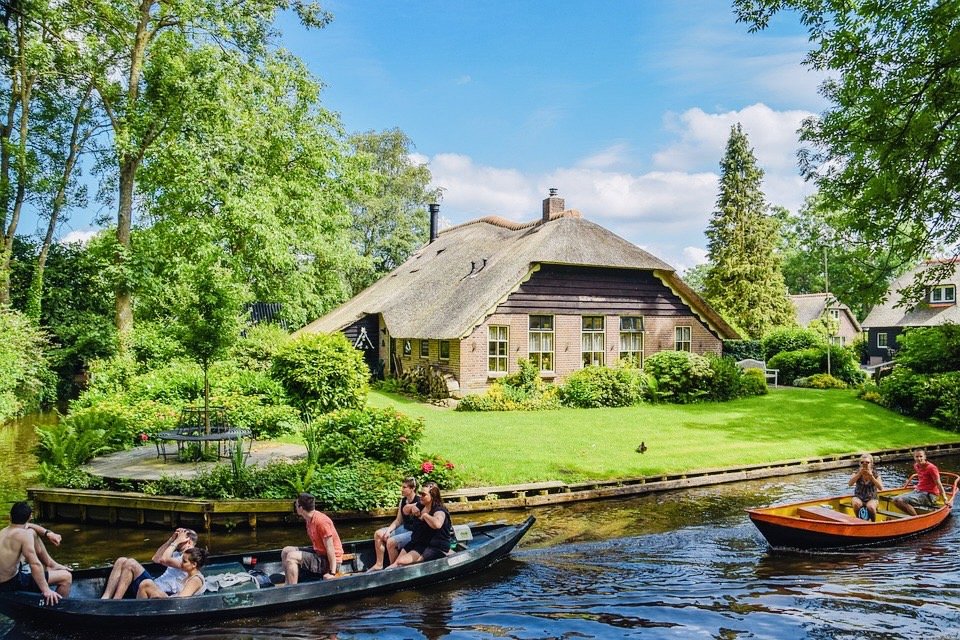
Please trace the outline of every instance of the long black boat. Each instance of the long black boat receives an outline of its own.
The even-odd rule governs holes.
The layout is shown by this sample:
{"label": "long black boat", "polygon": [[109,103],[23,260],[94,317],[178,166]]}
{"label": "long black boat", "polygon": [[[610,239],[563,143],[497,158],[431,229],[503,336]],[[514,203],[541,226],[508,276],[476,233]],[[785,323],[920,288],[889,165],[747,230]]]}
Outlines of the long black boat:
{"label": "long black boat", "polygon": [[0,593],[0,612],[18,621],[29,621],[33,624],[64,629],[95,629],[192,625],[205,621],[266,615],[296,609],[313,608],[373,594],[407,589],[453,579],[482,570],[507,556],[536,520],[532,516],[518,524],[492,524],[458,529],[458,547],[446,557],[401,568],[370,572],[362,569],[374,563],[373,541],[344,542],[346,575],[330,580],[302,578],[298,585],[274,586],[268,576],[281,573],[280,550],[242,553],[213,557],[203,571],[208,583],[231,584],[216,591],[192,597],[145,600],[99,600],[111,568],[98,568],[75,571],[71,595],[52,606],[46,605],[40,594],[28,592]]}

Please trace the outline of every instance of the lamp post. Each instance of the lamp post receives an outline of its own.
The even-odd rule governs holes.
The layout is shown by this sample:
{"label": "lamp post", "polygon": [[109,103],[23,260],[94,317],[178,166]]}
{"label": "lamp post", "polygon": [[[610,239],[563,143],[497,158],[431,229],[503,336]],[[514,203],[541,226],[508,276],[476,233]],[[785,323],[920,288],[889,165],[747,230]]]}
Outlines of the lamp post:
{"label": "lamp post", "polygon": [[[824,247],[824,271],[825,293],[825,311],[828,311],[830,297],[829,290],[828,261],[827,260],[827,246],[825,242]],[[827,374],[832,376],[831,367],[831,359],[832,337],[833,329],[832,322],[832,318],[827,317],[827,335],[828,339],[827,360]]]}

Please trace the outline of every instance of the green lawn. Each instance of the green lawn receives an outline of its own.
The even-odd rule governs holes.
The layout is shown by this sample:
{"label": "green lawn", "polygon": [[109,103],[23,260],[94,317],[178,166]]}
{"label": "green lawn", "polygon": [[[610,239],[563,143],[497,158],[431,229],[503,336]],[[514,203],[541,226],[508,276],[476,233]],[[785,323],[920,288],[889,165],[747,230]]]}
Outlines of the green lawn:
{"label": "green lawn", "polygon": [[[853,392],[782,388],[767,395],[729,402],[692,405],[649,405],[612,409],[566,409],[538,412],[463,413],[373,391],[368,402],[375,407],[393,406],[407,414],[425,418],[426,429],[421,449],[450,458],[462,472],[468,487],[550,480],[574,481],[621,478],[814,457],[909,446],[960,441],[960,434],[937,429],[857,399]],[[635,451],[642,440],[648,448],[642,455]]]}

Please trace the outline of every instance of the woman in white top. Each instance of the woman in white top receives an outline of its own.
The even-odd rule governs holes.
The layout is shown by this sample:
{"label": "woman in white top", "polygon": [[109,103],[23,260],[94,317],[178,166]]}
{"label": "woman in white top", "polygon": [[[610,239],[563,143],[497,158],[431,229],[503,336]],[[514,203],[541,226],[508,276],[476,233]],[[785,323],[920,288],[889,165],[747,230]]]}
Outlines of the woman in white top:
{"label": "woman in white top", "polygon": [[181,565],[185,575],[177,580],[179,588],[173,596],[168,595],[166,591],[159,587],[153,579],[146,579],[141,582],[137,594],[137,599],[179,597],[186,597],[203,593],[205,589],[205,583],[204,576],[200,573],[200,569],[206,562],[208,554],[205,548],[193,547],[184,551],[181,560]]}

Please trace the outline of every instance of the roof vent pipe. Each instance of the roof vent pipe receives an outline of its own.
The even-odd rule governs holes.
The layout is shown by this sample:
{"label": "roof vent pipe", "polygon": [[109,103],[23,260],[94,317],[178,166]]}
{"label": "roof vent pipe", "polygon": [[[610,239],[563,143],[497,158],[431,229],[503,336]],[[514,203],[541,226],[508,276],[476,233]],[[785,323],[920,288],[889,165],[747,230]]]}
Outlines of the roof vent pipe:
{"label": "roof vent pipe", "polygon": [[542,211],[542,222],[548,222],[554,214],[559,213],[565,210],[565,202],[563,198],[557,197],[558,189],[554,187],[550,187],[548,197],[543,200]]}
{"label": "roof vent pipe", "polygon": [[430,231],[429,242],[431,243],[437,238],[438,232],[438,221],[440,206],[438,203],[430,203],[428,206],[430,217]]}

